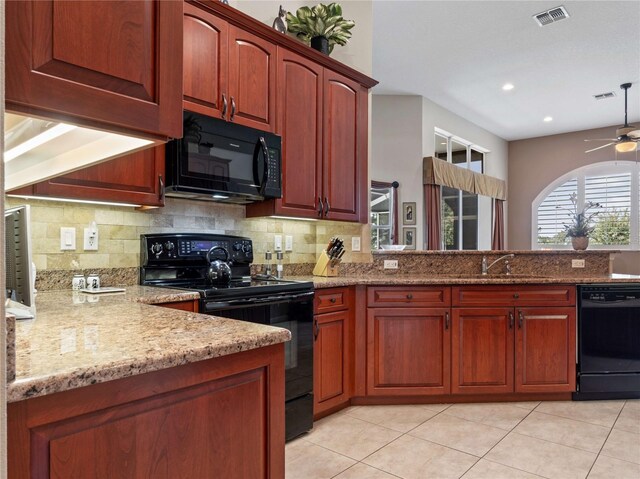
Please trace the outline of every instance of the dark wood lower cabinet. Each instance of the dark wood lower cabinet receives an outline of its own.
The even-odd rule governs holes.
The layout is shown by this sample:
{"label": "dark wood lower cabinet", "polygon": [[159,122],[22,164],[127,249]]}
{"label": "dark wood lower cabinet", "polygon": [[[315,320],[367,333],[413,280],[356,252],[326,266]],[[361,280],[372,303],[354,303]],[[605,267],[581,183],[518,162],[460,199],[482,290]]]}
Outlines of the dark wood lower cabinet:
{"label": "dark wood lower cabinet", "polygon": [[367,329],[367,395],[419,395],[448,394],[450,390],[450,332],[449,309],[441,308],[370,308],[368,312]]}
{"label": "dark wood lower cabinet", "polygon": [[515,376],[515,392],[546,392],[575,391],[576,381],[576,309],[571,307],[564,308],[520,308],[516,310],[516,320],[518,325],[516,329],[515,363],[516,367]]}
{"label": "dark wood lower cabinet", "polygon": [[199,312],[199,300],[186,300],[188,301],[183,301],[164,303],[156,304],[158,306],[186,311],[193,312]]}
{"label": "dark wood lower cabinet", "polygon": [[350,399],[350,379],[349,368],[350,360],[349,335],[351,310],[316,315],[315,319],[316,323],[317,333],[314,349],[314,413],[318,414],[346,402]]}
{"label": "dark wood lower cabinet", "polygon": [[9,404],[8,408],[9,478],[152,478],[156,479],[195,478],[267,478],[282,479],[284,475],[284,347],[280,344],[245,352]]}
{"label": "dark wood lower cabinet", "polygon": [[457,394],[502,393],[513,392],[514,376],[514,361],[513,308],[464,308],[462,309],[453,309],[452,344],[452,393]]}

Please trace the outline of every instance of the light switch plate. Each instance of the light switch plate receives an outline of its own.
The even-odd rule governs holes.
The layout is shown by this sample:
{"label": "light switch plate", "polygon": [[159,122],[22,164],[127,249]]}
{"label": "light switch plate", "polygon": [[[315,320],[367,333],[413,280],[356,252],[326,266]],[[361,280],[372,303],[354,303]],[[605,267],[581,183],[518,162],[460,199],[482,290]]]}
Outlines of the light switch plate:
{"label": "light switch plate", "polygon": [[274,251],[282,251],[282,235],[275,235],[274,238]]}
{"label": "light switch plate", "polygon": [[398,269],[398,260],[384,260],[384,269]]}
{"label": "light switch plate", "polygon": [[67,251],[76,250],[76,227],[60,227],[60,250]]}
{"label": "light switch plate", "polygon": [[354,236],[356,237],[352,237],[352,251],[355,252],[361,251],[361,238],[358,236]]}
{"label": "light switch plate", "polygon": [[293,250],[293,236],[291,235],[285,235],[285,251],[288,252],[292,252]]}
{"label": "light switch plate", "polygon": [[583,259],[572,259],[572,268],[585,268],[585,260]]}

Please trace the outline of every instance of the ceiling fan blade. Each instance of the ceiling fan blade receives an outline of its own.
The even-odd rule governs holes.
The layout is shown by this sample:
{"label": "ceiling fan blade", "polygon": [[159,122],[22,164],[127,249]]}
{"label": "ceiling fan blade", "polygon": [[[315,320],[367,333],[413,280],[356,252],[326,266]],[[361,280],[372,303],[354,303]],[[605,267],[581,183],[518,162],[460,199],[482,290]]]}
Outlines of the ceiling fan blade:
{"label": "ceiling fan blade", "polygon": [[585,153],[589,153],[615,144],[615,143],[612,142],[589,150],[586,150]]}
{"label": "ceiling fan blade", "polygon": [[617,138],[609,138],[607,139],[585,139],[584,141],[588,142],[589,141],[617,141]]}
{"label": "ceiling fan blade", "polygon": [[627,133],[628,136],[635,139],[639,139],[640,137],[640,129],[636,129]]}

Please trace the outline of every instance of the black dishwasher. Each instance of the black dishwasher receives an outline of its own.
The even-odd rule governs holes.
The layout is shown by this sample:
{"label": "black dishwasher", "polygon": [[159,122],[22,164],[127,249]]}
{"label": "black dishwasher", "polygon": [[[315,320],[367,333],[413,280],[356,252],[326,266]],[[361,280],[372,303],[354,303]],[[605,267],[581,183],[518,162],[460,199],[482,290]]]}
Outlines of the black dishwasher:
{"label": "black dishwasher", "polygon": [[578,286],[578,385],[573,397],[576,400],[640,398],[640,284],[607,284]]}

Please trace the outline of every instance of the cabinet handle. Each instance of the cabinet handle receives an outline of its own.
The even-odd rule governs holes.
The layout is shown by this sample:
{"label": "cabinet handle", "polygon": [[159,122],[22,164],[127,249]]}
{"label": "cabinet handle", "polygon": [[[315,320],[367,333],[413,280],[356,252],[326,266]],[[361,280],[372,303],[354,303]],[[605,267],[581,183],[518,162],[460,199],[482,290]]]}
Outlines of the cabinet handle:
{"label": "cabinet handle", "polygon": [[314,341],[316,341],[318,337],[319,333],[319,328],[317,320],[314,319],[313,324],[313,329]]}
{"label": "cabinet handle", "polygon": [[323,212],[323,208],[324,206],[321,197],[318,197],[318,201],[317,212],[318,216],[321,217]]}
{"label": "cabinet handle", "polygon": [[331,298],[330,301],[332,303],[336,303],[336,298]]}
{"label": "cabinet handle", "polygon": [[522,311],[520,309],[518,312],[518,316],[519,320],[518,321],[518,325],[519,329],[522,329],[524,319],[524,315]]}
{"label": "cabinet handle", "polygon": [[327,217],[330,211],[330,205],[329,201],[327,197],[324,198],[325,205],[325,209],[324,216]]}
{"label": "cabinet handle", "polygon": [[514,316],[513,312],[509,312],[509,329],[513,329],[514,325]]}
{"label": "cabinet handle", "polygon": [[165,194],[165,186],[164,184],[163,177],[160,173],[160,175],[158,175],[159,189],[159,201],[164,204]]}
{"label": "cabinet handle", "polygon": [[513,296],[514,299],[518,299],[519,298],[519,294],[518,293],[514,293]]}
{"label": "cabinet handle", "polygon": [[410,293],[406,295],[406,298],[409,300],[413,299],[413,295]]}
{"label": "cabinet handle", "polygon": [[226,97],[226,96],[223,92],[222,97],[223,102],[222,113],[222,118],[224,119],[226,116],[228,104]]}
{"label": "cabinet handle", "polygon": [[230,121],[233,121],[236,109],[236,104],[234,98],[235,97],[231,97],[231,106]]}
{"label": "cabinet handle", "polygon": [[449,312],[446,312],[445,315],[445,330],[447,330],[449,329],[450,321]]}

